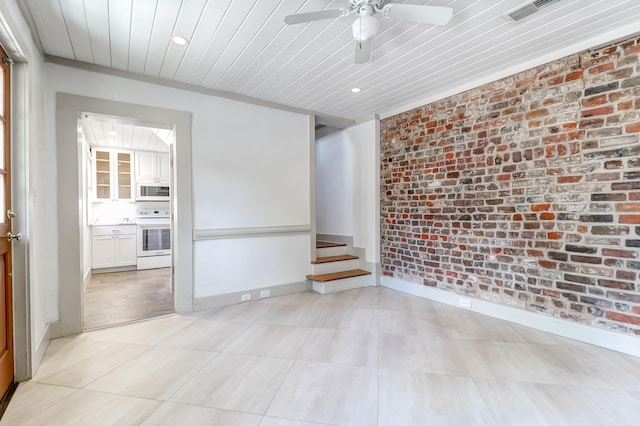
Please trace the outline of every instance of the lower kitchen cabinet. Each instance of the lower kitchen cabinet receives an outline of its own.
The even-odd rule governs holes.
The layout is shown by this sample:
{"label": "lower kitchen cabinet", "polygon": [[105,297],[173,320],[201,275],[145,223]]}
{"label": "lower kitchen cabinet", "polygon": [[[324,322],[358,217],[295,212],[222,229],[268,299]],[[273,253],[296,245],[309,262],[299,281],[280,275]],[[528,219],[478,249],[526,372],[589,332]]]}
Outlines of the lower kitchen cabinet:
{"label": "lower kitchen cabinet", "polygon": [[92,226],[92,269],[98,269],[128,266],[135,266],[137,261],[136,244],[136,226],[125,225],[123,226]]}

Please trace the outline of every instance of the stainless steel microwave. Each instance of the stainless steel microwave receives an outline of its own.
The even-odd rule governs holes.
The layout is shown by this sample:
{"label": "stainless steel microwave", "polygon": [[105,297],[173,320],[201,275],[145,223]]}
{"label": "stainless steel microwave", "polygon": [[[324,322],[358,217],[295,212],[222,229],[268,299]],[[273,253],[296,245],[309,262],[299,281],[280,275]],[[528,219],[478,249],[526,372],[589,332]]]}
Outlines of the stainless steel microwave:
{"label": "stainless steel microwave", "polygon": [[170,197],[170,187],[166,185],[150,183],[136,183],[136,201],[169,201]]}

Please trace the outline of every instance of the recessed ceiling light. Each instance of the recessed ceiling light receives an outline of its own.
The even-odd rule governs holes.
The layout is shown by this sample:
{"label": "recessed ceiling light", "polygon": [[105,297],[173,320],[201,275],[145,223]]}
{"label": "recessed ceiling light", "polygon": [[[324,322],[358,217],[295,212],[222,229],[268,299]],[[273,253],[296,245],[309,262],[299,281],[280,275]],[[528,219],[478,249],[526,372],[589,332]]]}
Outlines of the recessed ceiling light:
{"label": "recessed ceiling light", "polygon": [[174,36],[172,39],[172,40],[175,44],[182,45],[186,45],[188,41],[187,39],[181,36]]}
{"label": "recessed ceiling light", "polygon": [[361,91],[361,89],[356,87],[355,87],[350,90],[354,93],[357,93]]}

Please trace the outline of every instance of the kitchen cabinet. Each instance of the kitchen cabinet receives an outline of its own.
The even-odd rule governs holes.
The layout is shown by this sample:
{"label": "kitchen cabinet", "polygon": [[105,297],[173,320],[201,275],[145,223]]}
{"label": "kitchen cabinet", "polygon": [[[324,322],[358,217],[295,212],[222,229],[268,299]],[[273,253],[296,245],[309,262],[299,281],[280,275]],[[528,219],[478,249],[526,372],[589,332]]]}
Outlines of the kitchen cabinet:
{"label": "kitchen cabinet", "polygon": [[135,266],[137,261],[136,229],[136,225],[123,225],[119,226],[92,226],[92,268],[97,269],[130,266]]}
{"label": "kitchen cabinet", "polygon": [[132,152],[94,149],[95,188],[95,201],[104,201],[133,200],[133,191]]}
{"label": "kitchen cabinet", "polygon": [[141,183],[160,183],[169,185],[170,181],[170,158],[168,153],[138,151],[135,154],[135,166],[136,182]]}

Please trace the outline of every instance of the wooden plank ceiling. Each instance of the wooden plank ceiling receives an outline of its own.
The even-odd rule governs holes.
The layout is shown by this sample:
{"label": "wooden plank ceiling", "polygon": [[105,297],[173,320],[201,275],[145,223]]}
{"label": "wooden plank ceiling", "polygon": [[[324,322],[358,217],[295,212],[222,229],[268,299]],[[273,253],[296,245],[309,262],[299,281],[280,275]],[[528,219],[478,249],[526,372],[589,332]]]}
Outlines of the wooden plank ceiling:
{"label": "wooden plank ceiling", "polygon": [[[380,17],[380,28],[374,43],[374,62],[362,65],[353,65],[354,43],[351,32],[352,16],[290,26],[283,24],[284,15],[317,10],[347,7],[348,0],[23,0],[23,11],[31,23],[45,54],[248,96],[347,119],[360,119],[420,100],[455,92],[456,88],[559,51],[593,37],[614,32],[634,25],[640,32],[640,0],[561,0],[516,25],[503,15],[528,1],[518,0],[394,0],[398,3],[427,4],[452,7],[455,15],[449,25],[442,27],[400,21]],[[190,41],[181,47],[171,42],[172,35],[181,35]],[[362,88],[361,93],[351,93],[353,87]]]}

